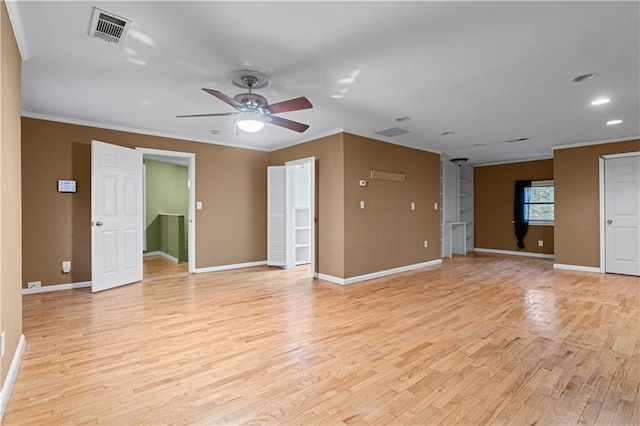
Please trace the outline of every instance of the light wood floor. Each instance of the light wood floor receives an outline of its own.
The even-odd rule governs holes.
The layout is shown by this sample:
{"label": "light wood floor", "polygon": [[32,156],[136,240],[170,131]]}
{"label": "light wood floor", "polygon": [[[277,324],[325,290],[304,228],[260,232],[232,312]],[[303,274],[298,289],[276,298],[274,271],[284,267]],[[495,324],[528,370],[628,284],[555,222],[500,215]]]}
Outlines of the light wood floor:
{"label": "light wood floor", "polygon": [[227,423],[322,424],[566,424],[619,425],[640,424],[639,384],[640,380],[640,278],[554,270],[550,260],[478,254],[446,260],[443,265],[343,287],[306,277],[308,270],[285,271],[263,267],[191,276],[174,269],[167,278],[158,277],[163,262],[148,260],[149,272],[144,282],[96,294],[82,289],[23,296],[24,330],[27,344],[19,375],[4,418],[4,424],[223,424]]}

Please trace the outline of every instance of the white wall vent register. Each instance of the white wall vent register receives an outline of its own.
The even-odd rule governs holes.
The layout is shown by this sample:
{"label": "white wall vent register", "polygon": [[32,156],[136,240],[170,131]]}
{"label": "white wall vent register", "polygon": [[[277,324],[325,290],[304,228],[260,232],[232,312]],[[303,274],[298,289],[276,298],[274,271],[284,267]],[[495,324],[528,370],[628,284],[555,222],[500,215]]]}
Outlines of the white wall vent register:
{"label": "white wall vent register", "polygon": [[99,38],[108,42],[112,42],[118,44],[126,35],[131,24],[131,21],[117,16],[113,14],[94,8],[89,34],[90,36]]}

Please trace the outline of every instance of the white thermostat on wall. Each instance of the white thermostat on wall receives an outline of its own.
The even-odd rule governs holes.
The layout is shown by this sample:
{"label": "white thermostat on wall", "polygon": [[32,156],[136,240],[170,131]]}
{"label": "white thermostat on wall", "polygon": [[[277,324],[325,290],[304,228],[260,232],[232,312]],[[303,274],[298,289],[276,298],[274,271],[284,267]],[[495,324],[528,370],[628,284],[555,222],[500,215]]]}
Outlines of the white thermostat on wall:
{"label": "white thermostat on wall", "polygon": [[76,181],[74,180],[58,180],[58,192],[65,193],[75,193],[76,191]]}

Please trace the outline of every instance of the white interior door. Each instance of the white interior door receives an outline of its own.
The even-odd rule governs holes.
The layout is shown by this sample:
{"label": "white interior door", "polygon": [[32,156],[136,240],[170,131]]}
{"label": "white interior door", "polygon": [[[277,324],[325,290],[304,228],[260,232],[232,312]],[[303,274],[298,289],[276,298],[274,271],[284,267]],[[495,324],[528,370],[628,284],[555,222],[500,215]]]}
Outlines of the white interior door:
{"label": "white interior door", "polygon": [[143,236],[142,169],[142,154],[135,150],[96,141],[92,141],[92,291],[96,292],[142,280],[143,274],[142,251]]}
{"label": "white interior door", "polygon": [[270,166],[267,171],[268,199],[267,210],[268,208],[268,242],[267,265],[289,268],[293,266],[288,263],[287,242],[287,222],[286,171],[284,166]]}
{"label": "white interior door", "polygon": [[633,156],[629,157],[605,159],[605,272],[640,276],[640,156]]}

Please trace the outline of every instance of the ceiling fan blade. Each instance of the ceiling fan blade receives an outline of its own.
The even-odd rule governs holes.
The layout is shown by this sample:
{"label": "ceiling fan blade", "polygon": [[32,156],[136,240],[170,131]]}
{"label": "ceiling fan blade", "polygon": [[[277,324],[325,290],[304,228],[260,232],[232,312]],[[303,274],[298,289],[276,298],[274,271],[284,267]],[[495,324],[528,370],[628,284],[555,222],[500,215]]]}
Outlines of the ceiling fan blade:
{"label": "ceiling fan blade", "polygon": [[269,121],[272,124],[279,126],[301,133],[305,131],[309,128],[309,125],[286,119],[279,117],[271,116]]}
{"label": "ceiling fan blade", "polygon": [[280,113],[287,112],[312,108],[313,106],[309,100],[305,97],[301,97],[293,99],[269,105],[265,108],[272,113]]}
{"label": "ceiling fan blade", "polygon": [[239,114],[238,112],[232,112],[228,113],[220,113],[202,114],[182,115],[176,116],[177,118],[194,117],[203,117],[224,116],[231,116]]}
{"label": "ceiling fan blade", "polygon": [[211,95],[219,99],[235,108],[240,111],[245,111],[246,109],[242,104],[236,101],[232,98],[226,95],[219,91],[211,89],[202,88],[202,90]]}

